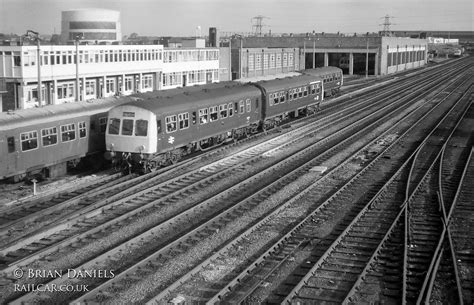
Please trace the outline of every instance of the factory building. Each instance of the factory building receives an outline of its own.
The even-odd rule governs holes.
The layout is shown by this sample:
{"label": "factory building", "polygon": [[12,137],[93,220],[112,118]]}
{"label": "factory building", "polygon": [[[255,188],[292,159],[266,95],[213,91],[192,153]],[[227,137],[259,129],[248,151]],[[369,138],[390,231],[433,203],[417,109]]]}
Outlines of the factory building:
{"label": "factory building", "polygon": [[427,61],[427,41],[424,39],[372,36],[349,37],[338,35],[329,36],[325,35],[303,35],[305,36],[282,37],[244,37],[240,36],[231,38],[229,43],[232,51],[232,78],[235,79],[269,75],[327,66],[336,66],[342,68],[345,74],[376,75],[385,75],[413,68],[424,66]]}

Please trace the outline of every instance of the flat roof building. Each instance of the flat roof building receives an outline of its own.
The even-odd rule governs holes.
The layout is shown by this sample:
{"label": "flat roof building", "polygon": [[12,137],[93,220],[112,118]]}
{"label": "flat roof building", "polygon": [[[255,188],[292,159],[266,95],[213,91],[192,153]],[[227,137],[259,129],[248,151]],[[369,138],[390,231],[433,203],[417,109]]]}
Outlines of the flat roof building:
{"label": "flat roof building", "polygon": [[[36,107],[41,105],[54,104],[95,99],[112,96],[128,95],[137,92],[143,92],[210,83],[219,81],[219,48],[187,48],[173,49],[165,48],[161,45],[77,45],[77,50],[75,45],[43,45],[39,46],[40,58],[40,74],[38,74],[38,47],[30,45],[20,46],[0,46],[0,83],[4,81],[6,92],[2,98],[2,111]],[[38,85],[41,81],[41,104],[38,100]]]}

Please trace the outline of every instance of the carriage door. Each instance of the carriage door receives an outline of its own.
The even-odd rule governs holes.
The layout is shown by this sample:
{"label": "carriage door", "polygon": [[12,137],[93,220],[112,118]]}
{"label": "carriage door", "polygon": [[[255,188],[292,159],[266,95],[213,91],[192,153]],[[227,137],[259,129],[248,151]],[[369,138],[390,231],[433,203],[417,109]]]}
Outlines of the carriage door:
{"label": "carriage door", "polygon": [[13,173],[16,171],[18,159],[19,157],[19,152],[16,148],[15,137],[11,136],[7,138],[7,147],[8,159],[7,157],[5,161],[6,163],[7,173]]}

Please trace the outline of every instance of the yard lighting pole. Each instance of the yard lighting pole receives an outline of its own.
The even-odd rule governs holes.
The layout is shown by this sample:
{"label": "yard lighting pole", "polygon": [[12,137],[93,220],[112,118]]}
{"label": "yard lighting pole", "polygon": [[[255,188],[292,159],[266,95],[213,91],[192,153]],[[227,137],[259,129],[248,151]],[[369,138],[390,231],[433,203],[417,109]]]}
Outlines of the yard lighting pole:
{"label": "yard lighting pole", "polygon": [[31,30],[27,30],[26,35],[29,39],[34,40],[36,41],[37,49],[37,53],[38,79],[38,90],[37,88],[38,94],[37,93],[38,98],[38,104],[40,108],[42,105],[42,92],[41,71],[41,65],[40,44],[40,40],[39,33]]}
{"label": "yard lighting pole", "polygon": [[79,50],[78,52],[79,41],[84,38],[83,33],[77,33],[75,37],[76,58],[76,102],[80,101],[80,96],[81,96],[80,92],[79,79]]}
{"label": "yard lighting pole", "polygon": [[365,75],[366,73],[365,77],[368,78],[368,68],[369,52],[369,37],[367,36],[366,53],[366,60]]}
{"label": "yard lighting pole", "polygon": [[243,69],[242,65],[243,53],[243,36],[239,34],[234,34],[234,37],[238,37],[240,41],[239,56],[239,79],[243,78],[242,77],[242,73]]}

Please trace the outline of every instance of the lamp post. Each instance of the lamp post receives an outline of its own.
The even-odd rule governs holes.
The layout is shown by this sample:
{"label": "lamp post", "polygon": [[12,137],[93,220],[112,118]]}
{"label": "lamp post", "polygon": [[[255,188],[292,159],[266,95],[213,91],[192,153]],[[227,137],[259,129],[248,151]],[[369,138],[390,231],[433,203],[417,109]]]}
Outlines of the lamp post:
{"label": "lamp post", "polygon": [[243,36],[239,34],[234,34],[234,37],[238,37],[240,41],[239,56],[239,79],[243,78],[242,77],[242,70],[243,72],[242,65],[242,60],[243,54],[242,56],[243,50]]}
{"label": "lamp post", "polygon": [[42,105],[42,98],[43,100],[42,93],[41,70],[41,65],[40,44],[40,40],[39,33],[31,30],[27,30],[25,36],[32,40],[36,40],[37,50],[37,59],[38,65],[37,63],[38,69],[38,89],[37,87],[38,95],[37,93],[38,99],[38,104],[40,108]]}
{"label": "lamp post", "polygon": [[80,101],[81,99],[80,100],[81,93],[80,95],[79,76],[79,53],[78,48],[80,39],[82,39],[84,38],[83,33],[78,33],[75,35],[75,39],[76,57],[76,102]]}
{"label": "lamp post", "polygon": [[368,78],[368,68],[369,52],[369,38],[367,34],[366,55],[366,62],[365,73],[365,77]]}

